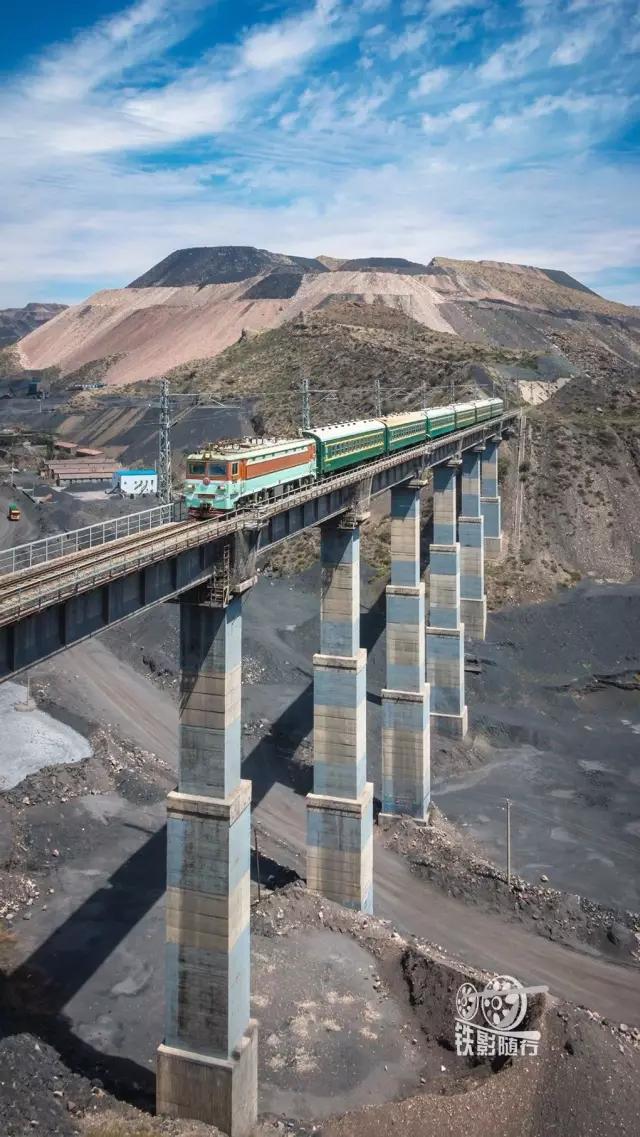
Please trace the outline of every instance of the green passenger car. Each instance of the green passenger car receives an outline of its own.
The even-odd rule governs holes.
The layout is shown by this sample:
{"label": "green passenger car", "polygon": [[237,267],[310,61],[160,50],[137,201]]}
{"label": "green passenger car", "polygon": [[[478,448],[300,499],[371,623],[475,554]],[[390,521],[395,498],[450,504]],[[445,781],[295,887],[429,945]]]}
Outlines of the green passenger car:
{"label": "green passenger car", "polygon": [[385,454],[386,437],[385,424],[379,420],[361,420],[321,427],[313,427],[302,432],[304,436],[314,439],[316,443],[316,455],[318,474],[323,475],[361,463]]}
{"label": "green passenger car", "polygon": [[455,421],[456,431],[476,424],[476,408],[475,403],[471,403],[456,404],[455,409]]}
{"label": "green passenger car", "polygon": [[426,416],[423,411],[402,413],[385,416],[381,419],[386,429],[386,452],[390,453],[417,445],[427,439],[427,429]]}
{"label": "green passenger car", "polygon": [[476,416],[476,422],[479,423],[486,421],[491,417],[491,400],[481,400],[475,402]]}
{"label": "green passenger car", "polygon": [[427,408],[425,412],[427,424],[427,437],[434,438],[455,430],[455,407],[452,405],[442,407]]}

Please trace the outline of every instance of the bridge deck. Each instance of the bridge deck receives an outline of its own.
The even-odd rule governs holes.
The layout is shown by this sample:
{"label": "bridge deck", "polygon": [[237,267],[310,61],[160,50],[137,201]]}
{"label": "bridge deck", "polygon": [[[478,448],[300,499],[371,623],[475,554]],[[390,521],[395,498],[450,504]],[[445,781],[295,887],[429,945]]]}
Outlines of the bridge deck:
{"label": "bridge deck", "polygon": [[285,494],[277,501],[236,511],[227,518],[205,521],[177,521],[57,557],[53,560],[0,577],[0,678],[4,678],[144,608],[168,599],[210,577],[224,539],[231,534],[246,531],[257,533],[258,552],[263,552],[298,533],[348,509],[353,504],[354,488],[371,478],[371,495],[375,496],[415,475],[419,470],[431,467],[505,429],[519,418],[519,412],[511,412],[495,419],[321,480],[304,489]]}

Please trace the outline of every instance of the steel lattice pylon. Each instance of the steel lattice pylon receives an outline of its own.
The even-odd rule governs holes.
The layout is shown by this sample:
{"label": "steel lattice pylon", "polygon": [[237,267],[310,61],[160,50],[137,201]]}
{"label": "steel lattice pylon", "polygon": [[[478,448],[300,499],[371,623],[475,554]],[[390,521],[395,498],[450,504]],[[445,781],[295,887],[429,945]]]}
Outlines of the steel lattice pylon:
{"label": "steel lattice pylon", "polygon": [[169,398],[169,385],[167,380],[163,378],[160,403],[159,436],[158,471],[158,492],[160,500],[168,505],[172,499],[171,468],[170,417]]}

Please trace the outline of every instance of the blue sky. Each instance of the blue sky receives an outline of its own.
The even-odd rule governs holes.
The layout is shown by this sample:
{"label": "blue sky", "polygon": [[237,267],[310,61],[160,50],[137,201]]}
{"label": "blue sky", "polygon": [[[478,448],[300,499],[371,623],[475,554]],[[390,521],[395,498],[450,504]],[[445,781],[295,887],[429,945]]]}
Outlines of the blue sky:
{"label": "blue sky", "polygon": [[32,0],[28,12],[13,0],[4,16],[0,52],[0,125],[3,191],[0,201],[0,306],[40,299],[76,301],[98,288],[121,286],[176,248],[193,245],[250,244],[301,255],[399,255],[426,262],[435,255],[506,260],[564,269],[610,297],[640,305],[640,190],[638,177],[640,9],[636,0],[333,0],[251,3],[242,0],[142,0],[124,7],[102,0],[53,4]]}

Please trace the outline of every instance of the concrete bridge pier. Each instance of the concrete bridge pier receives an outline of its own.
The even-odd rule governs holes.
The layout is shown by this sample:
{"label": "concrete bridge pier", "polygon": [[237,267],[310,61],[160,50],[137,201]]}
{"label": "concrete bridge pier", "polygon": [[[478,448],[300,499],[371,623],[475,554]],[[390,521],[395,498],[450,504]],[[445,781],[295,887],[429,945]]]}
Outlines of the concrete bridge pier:
{"label": "concrete bridge pier", "polygon": [[427,678],[430,690],[431,712],[431,726],[442,734],[460,738],[466,736],[468,725],[467,707],[465,703],[464,648],[465,629],[461,617],[460,576],[460,546],[456,539],[457,493],[457,471],[461,464],[461,459],[453,459],[445,464],[434,468],[433,489],[434,542],[430,547],[430,574],[429,623],[426,634]]}
{"label": "concrete bridge pier", "polygon": [[486,443],[486,447],[481,457],[481,510],[484,521],[484,543],[485,559],[490,560],[497,558],[502,550],[501,501],[498,485],[498,461],[500,441],[500,436],[495,436]]}
{"label": "concrete bridge pier", "polygon": [[311,890],[349,907],[368,912],[372,912],[372,849],[373,785],[366,780],[366,651],[360,648],[360,532],[357,520],[330,520],[321,526],[321,619],[320,652],[314,656],[314,791],[307,796],[307,886]]}
{"label": "concrete bridge pier", "polygon": [[387,686],[382,691],[382,818],[405,815],[421,820],[426,819],[430,796],[430,711],[429,688],[425,681],[425,587],[420,575],[420,493],[425,481],[416,479],[391,491],[391,581],[386,590],[387,612],[386,638],[387,652]]}
{"label": "concrete bridge pier", "polygon": [[241,596],[232,597],[225,607],[216,607],[211,587],[202,586],[180,596],[180,647],[181,669],[178,789],[168,795],[167,845],[165,1038],[157,1054],[157,1113],[179,1118],[194,1118],[215,1126],[232,1137],[245,1137],[253,1131],[257,1115],[257,1025],[250,1017],[250,818],[251,782],[241,780]]}
{"label": "concrete bridge pier", "polygon": [[484,521],[481,511],[481,456],[484,451],[484,445],[480,445],[464,452],[462,460],[462,479],[461,512],[458,522],[458,531],[461,553],[461,618],[464,624],[467,636],[477,640],[484,640],[486,632],[487,606],[484,575]]}

